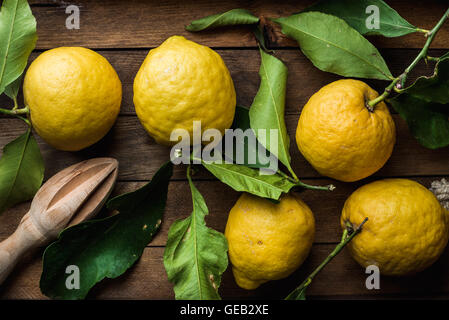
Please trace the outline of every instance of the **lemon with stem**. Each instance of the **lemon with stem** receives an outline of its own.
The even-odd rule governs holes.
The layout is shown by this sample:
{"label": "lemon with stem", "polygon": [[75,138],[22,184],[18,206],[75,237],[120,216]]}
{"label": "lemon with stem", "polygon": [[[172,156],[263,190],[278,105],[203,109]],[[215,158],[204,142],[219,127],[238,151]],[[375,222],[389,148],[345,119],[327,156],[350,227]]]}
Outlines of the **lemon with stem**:
{"label": "lemon with stem", "polygon": [[346,182],[356,181],[367,177],[380,169],[390,157],[396,140],[395,124],[386,105],[383,101],[378,103],[375,107],[369,107],[368,102],[378,96],[377,92],[361,81],[349,79],[335,81],[325,86],[312,96],[302,110],[297,126],[296,139],[299,150],[312,166],[322,175]]}
{"label": "lemon with stem", "polygon": [[346,228],[347,224],[359,225],[365,217],[369,219],[361,233],[347,246],[356,261],[364,267],[371,265],[378,265],[381,274],[388,275],[408,275],[422,271],[434,263],[442,253],[448,241],[449,213],[440,203],[433,193],[417,182],[407,179],[386,179],[367,184],[356,190],[345,202],[341,217],[341,228]]}

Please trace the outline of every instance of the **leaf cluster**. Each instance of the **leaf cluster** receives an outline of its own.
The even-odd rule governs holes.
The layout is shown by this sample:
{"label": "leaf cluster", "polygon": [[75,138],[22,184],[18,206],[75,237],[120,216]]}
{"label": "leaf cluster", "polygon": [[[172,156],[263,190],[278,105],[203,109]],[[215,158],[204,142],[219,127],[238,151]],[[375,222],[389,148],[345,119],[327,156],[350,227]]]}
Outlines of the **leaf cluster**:
{"label": "leaf cluster", "polygon": [[[4,0],[0,12],[0,94],[6,94],[14,103],[12,110],[6,109],[0,109],[0,113],[12,114],[18,109],[17,98],[20,88],[22,75],[25,69],[30,54],[34,48],[37,39],[36,26],[36,21],[26,0]],[[31,130],[30,123],[27,119],[17,115],[29,125],[24,134],[9,143],[4,147],[2,156],[0,160],[0,214],[9,207],[32,198],[42,184],[44,173],[44,163],[39,148]]]}

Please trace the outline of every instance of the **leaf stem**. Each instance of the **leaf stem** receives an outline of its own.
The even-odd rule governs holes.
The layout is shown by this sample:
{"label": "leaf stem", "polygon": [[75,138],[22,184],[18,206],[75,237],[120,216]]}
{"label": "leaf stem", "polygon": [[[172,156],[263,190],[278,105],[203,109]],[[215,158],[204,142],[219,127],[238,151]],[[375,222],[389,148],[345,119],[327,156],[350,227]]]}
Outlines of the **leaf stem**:
{"label": "leaf stem", "polygon": [[405,81],[409,72],[415,67],[420,60],[427,57],[428,50],[431,44],[437,33],[449,16],[449,8],[448,8],[442,17],[432,30],[427,33],[426,34],[427,40],[424,46],[418,55],[415,59],[410,65],[410,66],[406,68],[403,74],[401,82],[402,86],[405,84]]}
{"label": "leaf stem", "polygon": [[19,109],[15,106],[12,110],[8,109],[0,108],[0,113],[7,114],[5,115],[10,115],[14,116],[27,114],[29,113],[29,109],[30,108],[26,107]]}
{"label": "leaf stem", "polygon": [[296,297],[300,296],[300,293],[304,291],[312,282],[315,276],[347,245],[356,235],[362,231],[362,227],[368,220],[367,216],[361,224],[354,229],[352,224],[348,223],[344,231],[340,242],[335,248],[317,268],[301,283],[299,287],[298,287],[285,298],[285,300],[296,300]]}
{"label": "leaf stem", "polygon": [[[17,107],[17,103],[15,100],[15,105],[13,109],[9,110],[9,109],[0,108],[0,113],[12,116],[14,116],[24,121],[29,127],[31,124],[27,117],[29,114],[29,109],[27,106],[23,108],[19,109]],[[23,115],[27,116],[25,117],[21,116]]]}
{"label": "leaf stem", "polygon": [[255,25],[252,26],[252,30],[257,43],[258,43],[260,49],[261,49],[267,53],[273,54],[275,50],[271,50],[267,48],[265,38],[265,33],[263,25],[262,25],[260,21],[259,24]]}
{"label": "leaf stem", "polygon": [[428,61],[430,61],[439,62],[440,60],[440,58],[438,57],[427,56],[425,59]]}
{"label": "leaf stem", "polygon": [[397,77],[393,79],[390,85],[386,87],[384,92],[379,96],[371,101],[367,102],[367,108],[372,112],[377,104],[382,101],[389,96],[392,91],[396,88],[400,90],[404,87],[408,75],[418,63],[422,59],[426,59],[427,57],[428,50],[435,36],[441,27],[448,18],[449,16],[449,7],[444,14],[438,22],[433,29],[425,33],[425,35],[427,38],[426,42],[424,46],[420,52],[412,62],[404,71],[404,72]]}
{"label": "leaf stem", "polygon": [[278,174],[292,182],[297,183],[299,181],[297,177],[295,178],[293,178],[289,176],[285,173],[280,170],[278,170],[277,173]]}
{"label": "leaf stem", "polygon": [[12,110],[14,111],[18,109],[18,106],[17,97],[15,97],[13,98],[14,106]]}
{"label": "leaf stem", "polygon": [[[277,173],[286,179],[287,179],[295,184],[295,186],[301,187],[306,189],[315,190],[333,191],[335,188],[336,187],[332,184],[331,184],[324,186],[316,186],[307,184],[300,181],[296,176],[293,178],[289,176],[280,170]],[[291,173],[294,174],[294,172]]]}
{"label": "leaf stem", "polygon": [[425,33],[425,34],[431,32],[429,30],[420,28],[419,28],[414,29],[418,32]]}
{"label": "leaf stem", "polygon": [[316,186],[307,184],[300,181],[298,181],[295,185],[306,189],[315,190],[331,191],[335,190],[335,186],[332,184],[327,185],[323,186]]}
{"label": "leaf stem", "polygon": [[367,102],[366,105],[367,109],[371,112],[374,112],[374,108],[378,103],[382,101],[389,96],[389,95],[398,82],[401,80],[400,76],[396,78],[395,78],[385,89],[383,93],[376,98]]}
{"label": "leaf stem", "polygon": [[291,167],[289,165],[288,169],[292,176],[295,182],[296,180],[296,182],[299,181],[299,179]]}

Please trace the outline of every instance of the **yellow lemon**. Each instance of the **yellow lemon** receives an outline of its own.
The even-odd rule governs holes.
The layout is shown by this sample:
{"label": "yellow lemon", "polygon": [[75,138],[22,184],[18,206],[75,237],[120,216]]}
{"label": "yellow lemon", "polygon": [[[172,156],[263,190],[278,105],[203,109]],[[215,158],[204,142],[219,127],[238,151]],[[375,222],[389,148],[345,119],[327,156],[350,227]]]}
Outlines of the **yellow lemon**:
{"label": "yellow lemon", "polygon": [[245,289],[254,289],[267,281],[285,278],[297,269],[307,257],[314,239],[315,229],[315,219],[310,209],[298,196],[291,194],[283,195],[278,204],[268,200],[244,193],[238,200],[230,212],[227,223],[225,233],[229,246],[229,255],[235,280],[239,286]]}
{"label": "yellow lemon", "polygon": [[172,36],[158,47],[150,51],[139,70],[134,81],[134,103],[137,114],[143,126],[158,144],[173,145],[178,141],[170,141],[171,132],[176,129],[186,129],[192,139],[194,121],[201,121],[201,132],[210,129],[217,129],[222,133],[231,126],[234,117],[236,102],[236,95],[233,82],[229,72],[221,57],[211,49],[188,40],[180,36]]}
{"label": "yellow lemon", "polygon": [[418,183],[407,179],[385,179],[368,184],[356,190],[346,201],[341,216],[341,224],[343,229],[347,222],[354,225],[359,225],[366,216],[368,220],[364,225],[362,231],[348,244],[351,254],[358,263],[365,267],[369,265],[377,265],[381,273],[385,275],[406,275],[416,273],[428,267],[436,261],[443,251],[448,241],[448,218],[449,212],[443,208],[433,193]]}
{"label": "yellow lemon", "polygon": [[303,109],[299,119],[296,134],[296,139],[299,150],[310,164],[321,174],[341,181],[350,182],[362,179],[374,173],[384,165],[391,155],[396,138],[395,125],[387,107],[384,102],[378,103],[371,112],[367,106],[367,102],[377,97],[379,94],[362,81],[346,79],[336,81],[325,86],[312,96]]}
{"label": "yellow lemon", "polygon": [[23,90],[26,105],[30,108],[31,118],[33,126],[39,135],[48,143],[57,149],[68,151],[76,151],[87,147],[97,142],[109,131],[116,119],[120,109],[122,94],[121,83],[116,72],[107,60],[99,54],[91,50],[80,47],[60,47],[42,53],[30,66],[25,76]]}

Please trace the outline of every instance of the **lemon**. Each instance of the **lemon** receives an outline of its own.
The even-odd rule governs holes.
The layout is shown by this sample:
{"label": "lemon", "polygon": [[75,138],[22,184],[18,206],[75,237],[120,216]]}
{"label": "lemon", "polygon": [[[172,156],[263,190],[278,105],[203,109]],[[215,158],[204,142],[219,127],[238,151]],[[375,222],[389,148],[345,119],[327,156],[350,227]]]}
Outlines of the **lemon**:
{"label": "lemon", "polygon": [[378,103],[371,112],[367,106],[367,102],[377,97],[378,93],[361,81],[346,79],[336,81],[325,86],[312,96],[303,109],[299,119],[296,134],[296,139],[299,150],[309,163],[321,174],[341,181],[350,182],[362,179],[374,173],[384,165],[391,155],[396,138],[395,125],[387,107],[384,102]]}
{"label": "lemon", "polygon": [[165,145],[174,145],[178,141],[171,141],[170,137],[173,130],[178,129],[185,129],[193,138],[193,121],[201,121],[201,133],[208,129],[217,129],[222,133],[231,126],[234,117],[236,102],[236,95],[233,82],[229,72],[221,57],[216,52],[209,48],[188,40],[180,36],[172,36],[158,47],[150,51],[139,70],[134,81],[134,103],[137,114],[143,126],[158,143]]}
{"label": "lemon", "polygon": [[341,224],[344,229],[346,222],[358,225],[368,216],[368,220],[364,225],[362,231],[348,244],[351,254],[358,263],[365,267],[369,265],[377,265],[381,273],[385,275],[406,275],[416,273],[428,267],[436,261],[443,251],[448,241],[448,212],[441,205],[434,194],[418,183],[407,179],[385,179],[368,184],[358,189],[346,200],[341,217]]}
{"label": "lemon", "polygon": [[225,231],[225,236],[228,240],[229,250],[229,255],[235,280],[239,286],[245,289],[253,289],[270,280],[275,280],[287,277],[301,265],[308,255],[314,239],[315,229],[315,221],[311,210],[298,196],[291,194],[283,195],[278,204],[268,200],[245,193],[244,192],[230,211]]}
{"label": "lemon", "polygon": [[45,52],[38,56],[30,66],[25,76],[23,90],[26,105],[30,108],[31,120],[34,128],[42,138],[56,149],[68,151],[76,151],[87,147],[97,142],[109,131],[116,119],[120,109],[122,94],[121,83],[116,72],[107,60],[99,54],[89,49],[80,47],[59,47]]}

